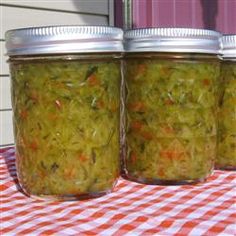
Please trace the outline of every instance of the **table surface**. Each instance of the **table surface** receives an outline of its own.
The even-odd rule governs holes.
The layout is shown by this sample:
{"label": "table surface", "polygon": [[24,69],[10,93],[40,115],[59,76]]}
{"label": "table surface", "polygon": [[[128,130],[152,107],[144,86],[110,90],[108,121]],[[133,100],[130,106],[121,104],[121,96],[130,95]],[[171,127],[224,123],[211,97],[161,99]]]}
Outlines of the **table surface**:
{"label": "table surface", "polygon": [[31,199],[22,194],[17,183],[15,164],[15,155],[14,148],[0,149],[0,150],[1,207],[1,224],[0,235],[95,235],[100,235],[104,236],[109,235],[125,236],[148,235],[190,235],[195,236],[206,235],[236,235],[236,172],[230,171],[215,171],[213,175],[204,183],[195,185],[173,186],[144,185],[128,181],[120,178],[115,188],[114,192],[102,197],[90,200],[61,202]]}

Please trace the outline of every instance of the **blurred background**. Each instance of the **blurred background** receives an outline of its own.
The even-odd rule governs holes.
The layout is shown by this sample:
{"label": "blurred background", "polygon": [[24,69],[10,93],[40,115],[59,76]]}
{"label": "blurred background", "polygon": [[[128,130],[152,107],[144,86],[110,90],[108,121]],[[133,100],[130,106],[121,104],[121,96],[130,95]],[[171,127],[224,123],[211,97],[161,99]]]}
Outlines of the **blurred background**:
{"label": "blurred background", "polygon": [[126,29],[142,27],[182,27],[203,28],[216,30],[226,34],[236,34],[236,0],[0,0],[0,18],[1,22],[0,33],[0,56],[1,60],[0,73],[0,147],[10,146],[14,145],[12,126],[12,113],[10,93],[10,79],[5,48],[5,42],[4,35],[7,30],[17,28],[48,25],[106,25],[122,27]]}
{"label": "blurred background", "polygon": [[[116,25],[123,26],[123,23],[128,28],[151,27],[178,27],[201,28],[217,30],[225,34],[236,34],[236,0],[128,0],[123,2],[124,6],[126,10],[123,18],[116,17]],[[116,2],[117,8],[121,8],[122,0],[117,0]]]}

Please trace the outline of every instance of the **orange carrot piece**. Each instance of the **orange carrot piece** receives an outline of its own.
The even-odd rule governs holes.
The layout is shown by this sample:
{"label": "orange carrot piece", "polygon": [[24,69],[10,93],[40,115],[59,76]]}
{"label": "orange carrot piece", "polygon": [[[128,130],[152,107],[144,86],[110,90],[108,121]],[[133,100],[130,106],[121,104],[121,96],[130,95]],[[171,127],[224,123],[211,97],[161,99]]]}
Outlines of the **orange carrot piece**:
{"label": "orange carrot piece", "polygon": [[38,149],[38,144],[35,140],[30,143],[29,144],[29,148],[33,150],[33,151],[37,151]]}
{"label": "orange carrot piece", "polygon": [[84,154],[80,154],[78,157],[79,161],[84,162],[86,162],[89,158],[85,155]]}
{"label": "orange carrot piece", "polygon": [[138,66],[138,74],[142,74],[146,72],[145,71],[147,70],[147,65],[145,64],[141,64],[139,65]]}
{"label": "orange carrot piece", "polygon": [[130,125],[131,129],[137,131],[141,130],[142,126],[143,128],[143,123],[137,120],[136,121],[132,121]]}
{"label": "orange carrot piece", "polygon": [[88,84],[91,86],[93,86],[100,85],[100,81],[98,80],[96,75],[93,74],[89,76],[87,80],[88,80]]}
{"label": "orange carrot piece", "polygon": [[148,140],[152,140],[154,137],[152,133],[148,131],[141,131],[140,134],[144,139]]}
{"label": "orange carrot piece", "polygon": [[167,125],[163,127],[162,128],[163,132],[167,134],[171,134],[175,133],[175,131],[172,126]]}
{"label": "orange carrot piece", "polygon": [[139,112],[143,112],[146,111],[146,105],[142,102],[132,102],[134,103],[129,103],[128,105],[128,109],[131,111]]}
{"label": "orange carrot piece", "polygon": [[137,155],[132,151],[130,155],[130,161],[134,164],[137,160]]}
{"label": "orange carrot piece", "polygon": [[66,168],[64,171],[64,175],[66,179],[72,179],[76,177],[76,171],[75,167],[70,167],[72,168]]}
{"label": "orange carrot piece", "polygon": [[22,110],[19,115],[20,115],[20,116],[23,120],[27,119],[28,115],[28,111],[26,110]]}
{"label": "orange carrot piece", "polygon": [[37,102],[39,99],[38,93],[34,90],[32,90],[30,94],[30,97],[33,101]]}
{"label": "orange carrot piece", "polygon": [[174,151],[169,150],[167,151],[165,150],[160,152],[160,156],[165,158],[172,159],[177,159],[181,157],[184,153],[183,151],[179,151],[173,150]]}
{"label": "orange carrot piece", "polygon": [[175,103],[170,99],[168,99],[163,102],[167,105],[173,105]]}
{"label": "orange carrot piece", "polygon": [[158,170],[158,174],[160,177],[164,177],[165,176],[165,172],[163,168],[159,168]]}
{"label": "orange carrot piece", "polygon": [[104,108],[105,105],[103,101],[102,100],[98,100],[96,103],[97,108],[101,109]]}
{"label": "orange carrot piece", "polygon": [[209,79],[205,79],[201,82],[203,82],[203,85],[208,86],[211,84]]}

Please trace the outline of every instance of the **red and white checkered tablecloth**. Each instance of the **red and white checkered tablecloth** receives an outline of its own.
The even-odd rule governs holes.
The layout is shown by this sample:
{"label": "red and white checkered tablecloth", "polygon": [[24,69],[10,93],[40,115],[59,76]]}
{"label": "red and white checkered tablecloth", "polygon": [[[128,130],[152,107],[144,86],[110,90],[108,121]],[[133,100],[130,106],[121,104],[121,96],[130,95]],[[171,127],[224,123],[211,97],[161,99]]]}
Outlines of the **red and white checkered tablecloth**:
{"label": "red and white checkered tablecloth", "polygon": [[0,149],[1,204],[1,228],[0,235],[56,235],[60,236],[67,235],[99,235],[104,236],[109,235],[125,236],[148,235],[192,235],[190,236],[236,235],[236,172],[215,171],[206,183],[192,186],[162,186],[144,185],[121,179],[119,180],[114,192],[105,196],[94,199],[82,201],[60,202],[51,202],[32,199],[25,196],[18,190],[15,166],[14,148]]}

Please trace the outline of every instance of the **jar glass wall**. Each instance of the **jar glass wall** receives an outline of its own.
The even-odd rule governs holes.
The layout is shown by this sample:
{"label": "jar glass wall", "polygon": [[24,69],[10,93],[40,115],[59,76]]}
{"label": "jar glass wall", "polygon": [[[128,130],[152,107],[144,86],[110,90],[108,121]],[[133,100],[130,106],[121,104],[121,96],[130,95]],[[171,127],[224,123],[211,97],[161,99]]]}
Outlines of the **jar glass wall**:
{"label": "jar glass wall", "polygon": [[203,181],[210,175],[213,169],[216,155],[217,124],[216,117],[217,111],[218,81],[220,66],[219,59],[216,55],[187,53],[157,53],[140,52],[138,53],[127,53],[125,60],[125,76],[127,89],[126,100],[126,111],[127,115],[126,120],[126,152],[124,169],[126,178],[139,182],[150,184],[176,184],[193,183]]}
{"label": "jar glass wall", "polygon": [[10,57],[10,64],[12,83],[12,97],[14,117],[14,123],[18,177],[23,190],[30,196],[52,197],[60,199],[70,199],[94,197],[110,192],[113,188],[119,173],[119,139],[120,67],[119,54],[111,54],[103,55],[73,55],[29,57]]}

